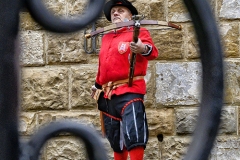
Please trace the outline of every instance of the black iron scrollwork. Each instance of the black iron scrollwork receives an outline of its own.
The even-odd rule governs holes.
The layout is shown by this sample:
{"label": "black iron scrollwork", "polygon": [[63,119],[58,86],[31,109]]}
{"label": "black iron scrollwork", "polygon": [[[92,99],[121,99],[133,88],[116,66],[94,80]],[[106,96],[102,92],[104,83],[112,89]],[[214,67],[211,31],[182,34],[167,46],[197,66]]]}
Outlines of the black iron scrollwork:
{"label": "black iron scrollwork", "polygon": [[85,27],[93,22],[95,22],[101,14],[103,6],[104,6],[105,2],[105,0],[89,0],[89,2],[88,6],[83,14],[84,15],[79,15],[78,18],[70,19],[68,20],[60,18],[55,16],[47,9],[42,1],[43,0],[25,0],[26,4],[26,6],[34,19],[44,27],[48,30],[53,31],[51,32],[66,33],[78,31],[85,28]]}
{"label": "black iron scrollwork", "polygon": [[[61,132],[69,132],[74,134],[82,139],[86,146],[87,151],[90,160],[107,160],[106,153],[101,149],[102,145],[96,134],[87,127],[71,122],[58,122],[51,124],[37,133],[26,143],[20,146],[18,134],[18,126],[19,88],[18,78],[19,80],[18,49],[18,39],[19,13],[22,6],[26,6],[34,19],[47,29],[53,32],[65,33],[78,31],[97,20],[98,17],[101,13],[105,0],[89,0],[89,6],[87,10],[79,19],[65,20],[54,16],[48,11],[40,0],[25,0],[21,1],[17,0],[0,0],[0,4],[1,8],[0,13],[0,145],[0,156],[1,160],[33,160],[38,159],[40,150],[44,143],[52,137]],[[222,50],[217,26],[209,5],[206,0],[184,0],[187,7],[192,18],[193,22],[199,42],[203,74],[202,85],[202,98],[201,102],[198,122],[193,136],[193,140],[189,147],[185,160],[207,160],[216,137],[218,128],[220,121],[221,110],[223,101],[223,73]],[[29,148],[32,152],[28,152]]]}
{"label": "black iron scrollwork", "polygon": [[53,32],[65,33],[74,32],[82,29],[86,26],[94,22],[101,14],[104,3],[105,5],[105,0],[89,0],[88,9],[84,14],[75,19],[68,20],[57,17],[47,10],[41,0],[21,0],[23,1],[15,0],[0,0],[0,4],[1,8],[0,13],[0,145],[0,160],[15,160],[19,159],[24,160],[34,160],[38,159],[42,145],[49,139],[59,132],[68,132],[73,134],[83,140],[87,150],[88,158],[91,160],[99,159],[100,160],[107,160],[106,152],[103,149],[100,139],[97,134],[85,126],[71,122],[59,122],[51,124],[37,133],[30,139],[28,143],[25,143],[20,146],[18,131],[19,89],[19,71],[18,56],[19,54],[18,39],[19,14],[22,6],[27,8],[35,20],[41,24],[44,28]]}
{"label": "black iron scrollwork", "polygon": [[220,122],[221,111],[223,104],[223,54],[217,25],[208,2],[205,0],[184,0],[192,19],[195,29],[199,43],[201,58],[203,76],[202,81],[202,96],[199,113],[199,116],[191,145],[189,147],[185,160],[207,160],[214,143],[217,133]]}
{"label": "black iron scrollwork", "polygon": [[86,148],[87,156],[90,160],[107,160],[106,152],[102,143],[99,139],[99,134],[97,134],[95,130],[85,125],[80,124],[75,122],[69,121],[65,120],[67,121],[54,122],[45,127],[40,130],[34,135],[32,137],[29,142],[26,143],[22,145],[22,149],[21,151],[22,155],[20,160],[35,160],[39,159],[40,151],[46,141],[53,137],[57,136],[61,133],[71,133],[80,138],[84,143]]}

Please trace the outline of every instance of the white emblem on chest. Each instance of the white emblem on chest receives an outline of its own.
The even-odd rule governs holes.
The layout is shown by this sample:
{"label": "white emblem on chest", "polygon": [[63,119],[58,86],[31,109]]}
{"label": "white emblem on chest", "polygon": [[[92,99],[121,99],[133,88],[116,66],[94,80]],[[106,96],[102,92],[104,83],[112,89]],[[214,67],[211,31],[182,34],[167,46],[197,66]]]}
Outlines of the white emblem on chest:
{"label": "white emblem on chest", "polygon": [[118,50],[120,54],[122,54],[126,52],[128,50],[129,46],[129,42],[120,42],[118,46]]}

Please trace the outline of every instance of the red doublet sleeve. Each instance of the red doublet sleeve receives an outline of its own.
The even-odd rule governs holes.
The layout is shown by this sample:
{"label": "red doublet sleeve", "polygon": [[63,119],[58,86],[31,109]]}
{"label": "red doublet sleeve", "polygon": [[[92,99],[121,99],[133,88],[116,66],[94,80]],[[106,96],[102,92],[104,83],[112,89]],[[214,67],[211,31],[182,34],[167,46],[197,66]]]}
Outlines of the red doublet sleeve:
{"label": "red doublet sleeve", "polygon": [[140,33],[139,37],[144,44],[147,45],[151,46],[151,50],[150,54],[149,54],[145,56],[144,57],[148,60],[152,60],[158,57],[158,50],[154,44],[149,32],[146,28],[142,28],[140,29]]}

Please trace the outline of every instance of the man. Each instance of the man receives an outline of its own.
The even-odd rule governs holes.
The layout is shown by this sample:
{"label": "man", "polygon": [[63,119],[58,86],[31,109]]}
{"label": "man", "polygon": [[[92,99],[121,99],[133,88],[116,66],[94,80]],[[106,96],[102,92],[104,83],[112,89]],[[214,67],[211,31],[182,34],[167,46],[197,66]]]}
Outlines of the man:
{"label": "man", "polygon": [[[144,104],[143,103],[144,94],[146,94],[146,86],[144,78],[146,74],[148,64],[148,60],[155,59],[158,55],[158,51],[154,44],[147,29],[141,27],[139,37],[137,43],[132,42],[133,34],[133,26],[125,27],[111,31],[105,34],[102,39],[101,49],[99,55],[99,66],[95,84],[92,88],[93,92],[93,96],[97,100],[98,108],[103,114],[106,136],[114,152],[114,160],[127,160],[128,154],[129,154],[131,160],[142,160],[144,155],[144,150],[148,140],[148,128]],[[127,0],[110,0],[105,4],[104,13],[108,21],[113,23],[117,23],[131,20],[133,15],[137,15],[138,13],[137,9]],[[134,76],[132,86],[128,86],[128,80],[130,63],[129,58],[132,51],[137,54],[136,59]]]}

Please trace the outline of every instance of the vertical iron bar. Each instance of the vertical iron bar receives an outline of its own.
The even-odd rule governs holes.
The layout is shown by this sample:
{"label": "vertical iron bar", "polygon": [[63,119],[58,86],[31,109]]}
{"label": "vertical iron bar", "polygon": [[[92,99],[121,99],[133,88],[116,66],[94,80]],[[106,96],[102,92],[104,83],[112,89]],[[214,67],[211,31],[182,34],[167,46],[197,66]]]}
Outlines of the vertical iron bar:
{"label": "vertical iron bar", "polygon": [[201,102],[199,110],[199,114],[196,127],[193,135],[193,139],[190,145],[186,156],[183,160],[208,160],[216,138],[221,120],[221,112],[223,104],[224,79],[223,72],[223,51],[221,46],[221,42],[217,25],[214,15],[207,0],[184,0],[186,6],[190,13],[195,30],[199,44],[201,56],[202,70],[202,93]]}
{"label": "vertical iron bar", "polygon": [[1,5],[0,14],[0,160],[17,160],[19,152],[18,151],[19,147],[18,136],[18,64],[18,56],[16,51],[17,45],[17,38],[19,21],[19,17],[20,1],[18,0],[0,0],[0,7]]}

